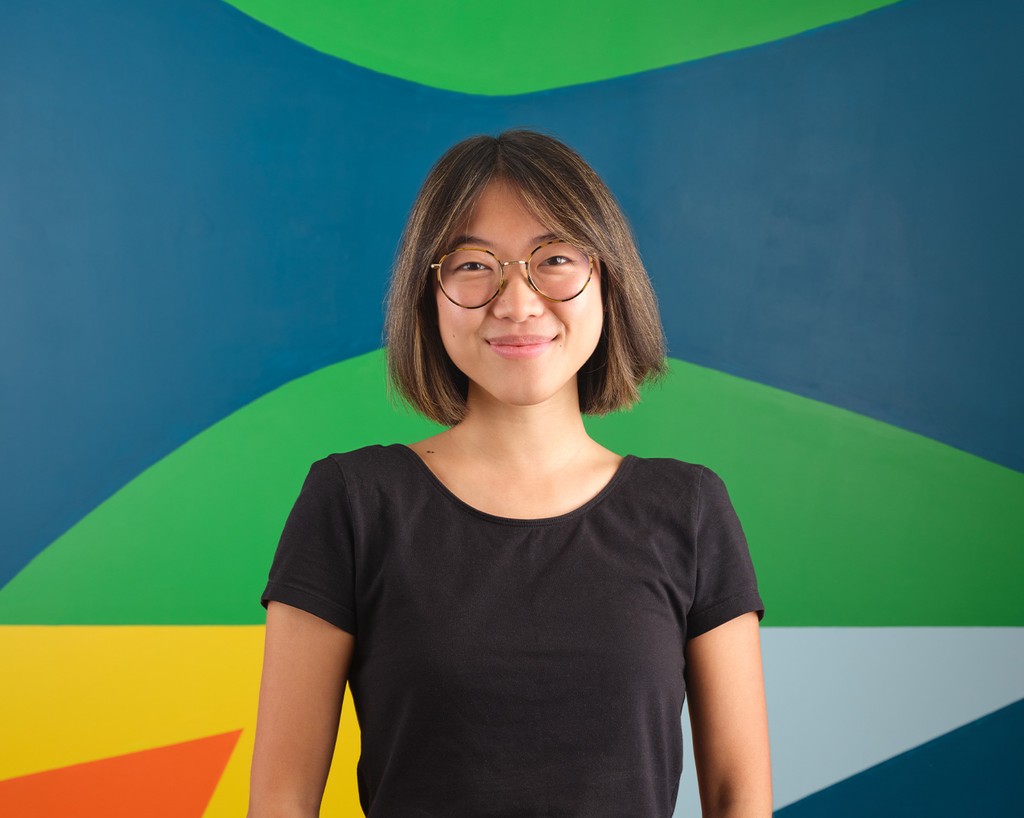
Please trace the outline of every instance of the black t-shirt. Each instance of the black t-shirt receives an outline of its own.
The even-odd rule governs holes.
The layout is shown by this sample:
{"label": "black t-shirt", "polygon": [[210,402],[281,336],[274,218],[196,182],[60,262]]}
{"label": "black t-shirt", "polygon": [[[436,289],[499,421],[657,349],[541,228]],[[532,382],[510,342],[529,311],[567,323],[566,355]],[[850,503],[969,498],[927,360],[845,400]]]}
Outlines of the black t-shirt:
{"label": "black t-shirt", "polygon": [[285,526],[262,601],[277,600],[312,613],[357,636],[349,680],[362,734],[358,778],[361,805],[369,818],[406,818],[410,816],[622,817],[670,818],[682,768],[681,710],[684,696],[685,641],[748,611],[764,612],[745,538],[721,479],[707,468],[675,460],[626,457],[608,486],[580,508],[558,517],[529,520],[501,518],[469,507],[449,491],[410,448],[392,444],[332,455],[313,464]]}

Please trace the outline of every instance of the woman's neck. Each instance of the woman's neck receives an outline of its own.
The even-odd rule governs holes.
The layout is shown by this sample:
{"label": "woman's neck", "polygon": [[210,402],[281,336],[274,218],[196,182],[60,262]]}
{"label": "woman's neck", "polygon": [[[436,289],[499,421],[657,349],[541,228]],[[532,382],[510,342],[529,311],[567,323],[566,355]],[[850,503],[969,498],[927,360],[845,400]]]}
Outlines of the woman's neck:
{"label": "woman's neck", "polygon": [[505,472],[549,472],[561,469],[598,445],[589,436],[584,426],[575,393],[558,395],[542,404],[530,406],[514,406],[491,400],[485,395],[470,395],[466,418],[447,433],[451,443],[462,451]]}
{"label": "woman's neck", "polygon": [[410,445],[436,477],[457,497],[474,508],[498,516],[522,519],[546,518],[564,514],[582,506],[600,492],[614,476],[623,459],[591,439],[583,425],[575,392],[534,406],[513,406],[491,399],[486,395],[471,395],[465,420],[440,434]]}

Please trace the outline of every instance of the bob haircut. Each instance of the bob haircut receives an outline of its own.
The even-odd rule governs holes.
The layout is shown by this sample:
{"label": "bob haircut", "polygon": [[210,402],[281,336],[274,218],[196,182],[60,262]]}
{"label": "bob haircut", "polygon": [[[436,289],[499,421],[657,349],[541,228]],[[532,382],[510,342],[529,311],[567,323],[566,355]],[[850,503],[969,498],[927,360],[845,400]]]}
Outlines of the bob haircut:
{"label": "bob haircut", "polygon": [[449,149],[431,169],[414,203],[397,252],[387,303],[386,334],[388,371],[391,388],[420,413],[441,425],[453,426],[465,417],[468,379],[451,361],[440,337],[434,277],[429,266],[443,254],[490,181],[501,179],[520,195],[526,208],[544,225],[595,257],[601,266],[599,278],[605,312],[601,338],[594,352],[577,376],[580,409],[585,414],[601,415],[631,406],[639,400],[639,385],[660,377],[665,371],[665,341],[652,286],[639,256],[629,224],[603,181],[575,151],[551,136],[527,130],[511,130],[494,137],[484,135],[468,138]]}

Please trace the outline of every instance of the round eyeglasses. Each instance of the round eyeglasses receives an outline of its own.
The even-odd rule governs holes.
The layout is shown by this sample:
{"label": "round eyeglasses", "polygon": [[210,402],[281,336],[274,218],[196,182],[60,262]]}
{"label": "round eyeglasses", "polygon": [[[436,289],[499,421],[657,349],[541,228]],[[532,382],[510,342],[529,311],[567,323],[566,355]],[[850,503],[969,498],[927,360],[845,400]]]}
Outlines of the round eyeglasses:
{"label": "round eyeglasses", "polygon": [[568,301],[580,295],[589,283],[593,273],[593,260],[587,253],[570,243],[560,239],[545,242],[534,249],[527,259],[500,261],[491,250],[473,247],[459,247],[445,254],[430,267],[435,270],[442,293],[455,305],[469,309],[476,309],[487,305],[499,294],[505,283],[505,267],[510,264],[524,264],[529,285],[538,294],[549,301],[560,302]]}

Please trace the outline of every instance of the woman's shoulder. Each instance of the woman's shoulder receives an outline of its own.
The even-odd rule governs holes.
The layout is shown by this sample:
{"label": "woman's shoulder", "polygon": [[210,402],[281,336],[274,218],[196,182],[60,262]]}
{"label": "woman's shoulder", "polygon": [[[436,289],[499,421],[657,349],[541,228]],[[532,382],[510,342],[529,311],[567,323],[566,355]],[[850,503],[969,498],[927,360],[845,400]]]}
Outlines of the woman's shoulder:
{"label": "woman's shoulder", "polygon": [[654,500],[691,500],[695,502],[708,499],[712,501],[721,496],[728,497],[728,491],[722,478],[718,472],[707,465],[666,457],[648,457],[631,456],[634,461],[631,483],[634,492],[647,496]]}
{"label": "woman's shoulder", "polygon": [[656,484],[661,483],[669,483],[676,487],[679,483],[692,484],[697,488],[706,472],[712,472],[708,467],[702,464],[668,457],[644,457],[633,455],[635,473],[644,481]]}
{"label": "woman's shoulder", "polygon": [[402,456],[401,450],[409,448],[404,444],[372,444],[343,452],[336,452],[328,454],[315,463],[322,463],[333,462],[336,467],[344,469],[353,468],[372,468],[392,464]]}
{"label": "woman's shoulder", "polygon": [[343,452],[332,453],[312,462],[302,492],[318,498],[329,504],[341,503],[353,510],[358,508],[367,510],[405,502],[419,489],[414,466],[410,461],[408,448],[400,444],[374,444]]}
{"label": "woman's shoulder", "polygon": [[407,470],[402,469],[402,464],[408,462],[411,451],[404,444],[372,444],[348,451],[331,453],[313,462],[310,471],[325,473],[331,477],[345,483],[359,483],[385,481],[392,482]]}

